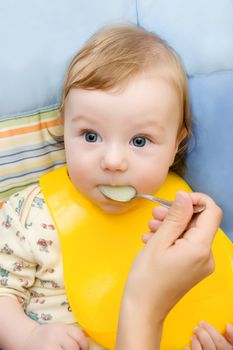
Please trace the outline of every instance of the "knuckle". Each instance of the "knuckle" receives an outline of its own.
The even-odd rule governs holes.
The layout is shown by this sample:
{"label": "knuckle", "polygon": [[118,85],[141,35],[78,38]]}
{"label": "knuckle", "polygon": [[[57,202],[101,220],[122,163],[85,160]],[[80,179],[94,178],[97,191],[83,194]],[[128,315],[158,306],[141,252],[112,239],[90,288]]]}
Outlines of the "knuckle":
{"label": "knuckle", "polygon": [[208,261],[210,256],[210,251],[204,247],[199,247],[198,251],[196,250],[195,249],[196,258],[196,262],[201,264],[205,263],[205,265]]}
{"label": "knuckle", "polygon": [[77,334],[79,337],[83,337],[84,339],[85,336],[83,331],[79,328],[77,328]]}
{"label": "knuckle", "polygon": [[207,258],[207,254],[206,249],[202,248],[200,248],[197,253],[196,256],[196,258],[197,262],[201,263],[206,261]]}
{"label": "knuckle", "polygon": [[183,227],[183,223],[181,219],[180,214],[178,211],[174,210],[173,209],[173,213],[169,212],[166,218],[166,221],[179,228],[182,227]]}
{"label": "knuckle", "polygon": [[206,277],[214,272],[215,268],[215,263],[212,252],[207,249],[203,247],[203,248],[198,250],[198,252],[195,251],[195,264],[199,265],[203,272]]}
{"label": "knuckle", "polygon": [[213,258],[213,257],[210,259],[209,260],[206,268],[206,272],[208,276],[209,275],[213,273],[215,269],[215,262]]}

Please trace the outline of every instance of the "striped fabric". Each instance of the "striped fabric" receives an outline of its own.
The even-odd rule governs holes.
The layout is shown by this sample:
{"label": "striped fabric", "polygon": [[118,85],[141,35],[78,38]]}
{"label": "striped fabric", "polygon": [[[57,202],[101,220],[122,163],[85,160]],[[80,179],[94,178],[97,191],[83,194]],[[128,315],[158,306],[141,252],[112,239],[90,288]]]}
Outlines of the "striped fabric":
{"label": "striped fabric", "polygon": [[54,134],[61,134],[62,130],[57,121],[58,106],[56,105],[48,108],[14,116],[0,117],[0,198],[2,199],[7,197],[11,194],[20,190],[29,185],[38,181],[40,175],[65,163],[64,150],[62,146],[58,146],[48,131]]}

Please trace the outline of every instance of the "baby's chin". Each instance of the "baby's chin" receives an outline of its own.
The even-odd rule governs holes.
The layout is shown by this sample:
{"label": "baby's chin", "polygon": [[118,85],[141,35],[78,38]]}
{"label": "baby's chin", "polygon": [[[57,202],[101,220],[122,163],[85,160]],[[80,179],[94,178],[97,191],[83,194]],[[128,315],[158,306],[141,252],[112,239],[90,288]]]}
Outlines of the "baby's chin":
{"label": "baby's chin", "polygon": [[106,213],[113,214],[122,214],[127,212],[135,206],[135,203],[130,202],[124,203],[114,203],[108,202],[110,203],[96,203],[101,210],[102,210]]}

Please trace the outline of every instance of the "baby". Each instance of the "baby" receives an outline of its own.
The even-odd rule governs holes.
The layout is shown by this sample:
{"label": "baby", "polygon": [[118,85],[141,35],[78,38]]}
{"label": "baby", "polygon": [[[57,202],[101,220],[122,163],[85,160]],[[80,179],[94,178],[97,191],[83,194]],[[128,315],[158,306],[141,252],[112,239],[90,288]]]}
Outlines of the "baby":
{"label": "baby", "polygon": [[[62,100],[60,120],[64,127],[64,137],[58,137],[58,141],[64,141],[68,173],[75,188],[105,212],[114,213],[121,213],[129,210],[137,202],[117,203],[108,199],[100,192],[100,186],[105,185],[114,187],[133,186],[138,193],[156,193],[163,183],[170,169],[182,171],[184,153],[190,133],[190,118],[187,81],[182,65],[173,50],[157,36],[134,26],[112,26],[102,30],[92,37],[72,61],[69,67],[65,81]],[[5,330],[0,331],[0,345],[5,349],[47,349],[46,344],[54,349],[87,349],[87,344],[84,335],[77,327],[72,327],[76,322],[66,296],[63,274],[62,256],[59,238],[49,210],[46,204],[39,185],[33,185],[9,198],[4,204],[0,214],[1,229],[0,242],[0,267],[1,275],[0,298],[1,312],[4,316]],[[42,325],[34,331],[36,322]]]}

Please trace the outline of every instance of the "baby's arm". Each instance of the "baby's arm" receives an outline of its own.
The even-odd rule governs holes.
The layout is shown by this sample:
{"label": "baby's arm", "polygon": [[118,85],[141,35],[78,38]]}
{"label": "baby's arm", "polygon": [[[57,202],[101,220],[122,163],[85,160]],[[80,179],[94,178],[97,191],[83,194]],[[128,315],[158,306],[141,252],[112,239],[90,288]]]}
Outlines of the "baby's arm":
{"label": "baby's arm", "polygon": [[57,350],[63,349],[68,350],[73,349],[88,350],[88,343],[86,338],[80,329],[76,327],[58,323],[43,325],[41,325],[26,316],[20,304],[16,298],[5,296],[0,296],[0,325],[1,323],[0,332],[0,347],[5,350],[50,350],[50,349]]}
{"label": "baby's arm", "polygon": [[36,326],[35,322],[25,315],[23,307],[24,302],[27,302],[30,295],[29,291],[25,287],[27,284],[29,287],[33,284],[36,266],[28,253],[30,249],[23,235],[24,229],[21,225],[16,205],[17,201],[12,199],[7,201],[0,210],[0,228],[1,232],[0,239],[0,325],[0,348],[5,350],[12,349],[19,349],[23,340],[32,329]]}
{"label": "baby's arm", "polygon": [[75,349],[87,350],[88,346],[87,341],[79,328],[59,323],[42,325],[32,320],[25,314],[23,306],[29,302],[30,298],[30,293],[29,289],[34,283],[37,264],[34,258],[28,236],[28,232],[21,223],[18,213],[20,206],[15,204],[17,197],[12,197],[0,210],[0,228],[1,232],[0,239],[0,333],[0,348],[6,350],[32,350],[61,349],[68,350]]}
{"label": "baby's arm", "polygon": [[221,335],[215,328],[208,323],[204,321],[201,321],[199,325],[199,326],[194,329],[194,334],[192,337],[190,347],[185,349],[186,350],[232,350],[233,346],[233,326],[228,324],[226,328],[226,332],[225,336]]}
{"label": "baby's arm", "polygon": [[0,296],[0,325],[1,323],[0,332],[0,347],[7,350],[14,349],[20,349],[23,343],[26,338],[30,333],[37,325],[37,323],[26,316],[24,312],[22,307],[17,299],[18,298],[7,296]]}

